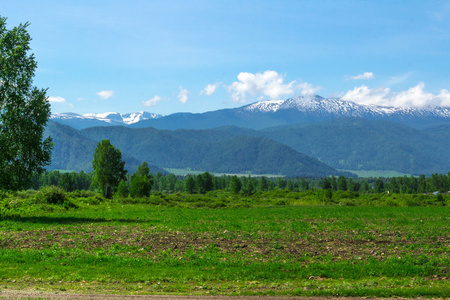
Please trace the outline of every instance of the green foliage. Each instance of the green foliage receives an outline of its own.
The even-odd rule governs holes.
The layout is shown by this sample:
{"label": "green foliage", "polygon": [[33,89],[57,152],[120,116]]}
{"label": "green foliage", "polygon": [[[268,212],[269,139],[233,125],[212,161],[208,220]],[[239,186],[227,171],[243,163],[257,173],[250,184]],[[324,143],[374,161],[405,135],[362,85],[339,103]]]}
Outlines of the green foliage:
{"label": "green foliage", "polygon": [[66,200],[66,195],[64,191],[60,188],[55,186],[48,186],[41,188],[36,196],[41,202],[44,202],[50,204],[63,204]]}
{"label": "green foliage", "polygon": [[103,192],[104,198],[110,198],[120,182],[125,179],[126,172],[124,169],[125,162],[123,161],[121,152],[112,145],[109,140],[103,140],[98,143],[94,153],[93,166],[93,175],[92,184]]}
{"label": "green foliage", "polygon": [[92,174],[90,173],[85,173],[82,171],[78,173],[74,172],[62,172],[55,170],[57,171],[45,172],[39,176],[35,174],[33,178],[33,188],[37,190],[38,189],[43,186],[52,186],[50,185],[58,186],[62,188],[67,192],[78,190],[87,190],[91,186]]}
{"label": "green foliage", "polygon": [[194,193],[195,187],[195,178],[192,176],[188,175],[184,181],[184,189],[187,193],[192,194]]}
{"label": "green foliage", "polygon": [[[276,206],[280,205],[307,206],[329,205],[342,206],[396,206],[400,207],[417,206],[425,207],[430,206],[450,206],[450,195],[443,194],[433,195],[414,194],[366,193],[361,193],[349,191],[337,191],[318,189],[313,191],[309,190],[305,192],[295,192],[288,190],[273,190],[265,192],[255,191],[247,194],[244,190],[235,195],[232,191],[211,191],[204,194],[193,194],[185,193],[165,194],[157,192],[148,196],[141,196],[127,197],[126,193],[121,194],[119,189],[114,200],[106,200],[98,193],[91,191],[77,191],[66,193],[60,188],[52,186],[42,188],[38,191],[29,190],[12,193],[4,193],[3,198],[10,212],[23,213],[23,208],[32,203],[41,204],[62,205],[67,208],[71,208],[71,203],[82,206],[87,204],[96,205],[111,201],[126,204],[142,203],[170,207],[189,207],[193,208],[206,207],[210,208]],[[33,207],[33,211],[51,209],[40,205]],[[126,186],[126,182],[122,181],[121,185]],[[246,184],[250,181],[246,180]]]}
{"label": "green foliage", "polygon": [[148,177],[150,177],[151,176],[150,169],[147,162],[145,160],[138,168],[136,172],[135,171],[135,175],[142,175]]}
{"label": "green foliage", "polygon": [[67,192],[68,197],[73,198],[85,198],[94,197],[98,197],[102,200],[104,200],[99,194],[93,191],[81,190],[75,190],[75,191],[68,193]]}
{"label": "green foliage", "polygon": [[343,176],[342,175],[338,177],[337,182],[337,190],[344,191],[348,190],[347,189],[347,179]]}
{"label": "green foliage", "polygon": [[259,183],[258,190],[261,191],[267,191],[269,188],[269,182],[267,178],[263,176],[262,176],[259,181]]}
{"label": "green foliage", "polygon": [[138,168],[138,170],[131,176],[130,195],[132,197],[147,197],[150,195],[151,189],[153,182],[153,178],[148,165],[147,162],[143,162]]}
{"label": "green foliage", "polygon": [[360,187],[361,192],[368,192],[369,190],[369,186],[367,182],[368,181],[363,181],[361,185],[361,189]]}
{"label": "green foliage", "polygon": [[[153,184],[151,188],[154,192],[169,193],[177,193],[186,192],[191,194],[198,193],[208,193],[205,188],[210,189],[212,184],[212,191],[229,191],[233,194],[239,194],[249,196],[256,192],[263,192],[281,189],[296,192],[316,191],[320,189],[330,189],[334,195],[347,194],[342,192],[350,192],[355,195],[363,194],[420,194],[432,194],[437,192],[433,180],[439,179],[442,190],[450,190],[450,176],[443,174],[436,174],[430,178],[423,175],[418,177],[406,176],[394,178],[345,178],[347,190],[343,190],[343,185],[338,183],[343,182],[343,177],[333,178],[333,176],[322,178],[277,178],[255,177],[222,176],[218,177],[203,173],[196,176],[178,177],[173,174],[165,175],[158,172],[155,176],[151,176]],[[74,189],[88,189],[90,185],[92,174],[82,172],[78,173],[73,172],[68,173],[53,171],[33,177],[33,186],[37,189],[43,186],[53,185],[63,187],[65,186],[62,179],[69,174],[75,184]],[[403,202],[391,201],[391,204],[403,206]],[[210,182],[201,189],[198,188],[197,183],[204,184]],[[347,205],[360,205],[349,201]],[[246,191],[245,187],[250,185],[251,189]],[[128,179],[128,187],[132,180]],[[331,186],[336,187],[334,191]],[[332,184],[333,180],[337,184]],[[126,190],[123,195],[127,195]],[[251,178],[251,182],[247,181]]]}
{"label": "green foliage", "polygon": [[444,198],[442,194],[438,194],[437,196],[437,200],[438,202],[443,204],[444,205],[445,205]]}
{"label": "green foliage", "polygon": [[241,180],[235,175],[231,177],[230,184],[230,191],[234,194],[238,194],[240,192],[242,185]]}
{"label": "green foliage", "polygon": [[125,198],[129,196],[130,192],[130,189],[127,182],[124,180],[123,180],[119,183],[116,194],[117,196]]}
{"label": "green foliage", "polygon": [[45,126],[50,116],[50,105],[47,99],[45,89],[39,89],[33,86],[33,78],[37,64],[33,54],[29,54],[31,37],[27,31],[28,23],[22,24],[10,30],[6,29],[6,18],[0,17],[0,189],[17,190],[29,187],[33,173],[42,173],[45,166],[49,164],[52,146],[52,139],[43,137]]}
{"label": "green foliage", "polygon": [[375,183],[375,191],[376,193],[380,193],[384,191],[384,183],[381,179],[377,179]]}
{"label": "green foliage", "polygon": [[64,173],[63,175],[62,173],[60,185],[62,189],[69,192],[74,190],[75,188],[75,183],[74,176],[73,176],[69,173]]}
{"label": "green foliage", "polygon": [[134,198],[137,197],[148,197],[150,194],[152,183],[151,179],[148,177],[144,175],[140,174],[136,174],[136,175],[132,177],[130,189],[130,196]]}
{"label": "green foliage", "polygon": [[324,178],[323,179],[321,185],[322,189],[326,190],[327,189],[331,189],[332,187],[330,178],[326,177]]}
{"label": "green foliage", "polygon": [[213,183],[213,176],[208,172],[206,172],[197,176],[196,177],[196,184],[198,193],[204,194],[205,193],[209,191],[212,191],[214,186]]}
{"label": "green foliage", "polygon": [[82,205],[86,204],[89,205],[98,205],[104,203],[106,199],[100,194],[96,192],[90,191],[75,191],[73,192],[68,194],[69,199],[70,199],[75,203]]}
{"label": "green foliage", "polygon": [[249,196],[253,195],[255,191],[256,181],[255,179],[250,176],[246,177],[245,177],[241,180],[243,180],[242,187],[242,191],[244,195]]}

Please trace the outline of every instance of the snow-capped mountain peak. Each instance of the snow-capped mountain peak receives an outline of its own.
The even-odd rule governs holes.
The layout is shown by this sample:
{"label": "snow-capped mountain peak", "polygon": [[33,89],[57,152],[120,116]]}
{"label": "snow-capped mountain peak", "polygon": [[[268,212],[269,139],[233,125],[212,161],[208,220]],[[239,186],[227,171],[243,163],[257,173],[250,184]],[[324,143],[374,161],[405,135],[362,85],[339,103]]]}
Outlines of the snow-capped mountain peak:
{"label": "snow-capped mountain peak", "polygon": [[[163,115],[156,114],[143,111],[138,112],[122,114],[116,112],[96,113],[89,113],[81,115],[74,113],[67,113],[53,114],[51,117],[52,120],[70,124],[82,122],[86,124],[92,124],[92,126],[107,125],[130,125],[144,120],[153,119],[164,117]],[[74,127],[82,128],[87,127],[83,125],[84,126],[76,126]]]}
{"label": "snow-capped mountain peak", "polygon": [[248,111],[273,112],[277,111],[285,101],[286,100],[269,100],[265,101],[261,101],[248,105],[244,107],[244,110]]}
{"label": "snow-capped mountain peak", "polygon": [[136,128],[149,126],[160,129],[196,129],[211,128],[223,126],[238,126],[252,128],[264,128],[272,126],[313,122],[337,118],[354,117],[375,120],[387,120],[415,127],[428,127],[443,124],[450,124],[450,107],[428,107],[424,108],[394,107],[371,105],[364,105],[337,98],[326,98],[316,95],[301,95],[284,100],[274,100],[260,101],[237,108],[207,112],[198,114],[181,113],[171,115],[170,119],[161,120],[164,116],[141,111],[133,113],[123,114],[113,112],[103,113],[94,113],[82,115],[70,113],[52,115],[52,120],[80,129],[96,126],[105,126],[118,125]]}
{"label": "snow-capped mountain peak", "polygon": [[128,125],[136,123],[144,120],[151,119],[155,119],[160,118],[165,116],[157,114],[146,112],[142,111],[140,112],[131,113],[127,114],[123,114],[122,117],[123,122]]}
{"label": "snow-capped mountain peak", "polygon": [[318,114],[339,117],[367,117],[401,115],[405,116],[422,115],[433,115],[446,118],[450,117],[450,108],[446,107],[431,107],[419,108],[386,106],[368,105],[357,104],[357,103],[337,98],[324,98],[318,95],[301,95],[284,100],[274,100],[260,101],[243,107],[243,111],[251,112],[270,113],[281,112],[285,110],[293,110],[310,114]]}

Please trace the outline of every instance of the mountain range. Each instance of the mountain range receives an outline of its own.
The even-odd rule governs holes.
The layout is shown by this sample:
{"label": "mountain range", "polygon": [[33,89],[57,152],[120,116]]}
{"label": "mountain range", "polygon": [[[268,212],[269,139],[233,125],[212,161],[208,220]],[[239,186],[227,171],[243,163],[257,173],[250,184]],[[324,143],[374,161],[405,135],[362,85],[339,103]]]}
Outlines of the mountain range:
{"label": "mountain range", "polygon": [[312,96],[299,96],[283,100],[261,101],[240,107],[200,113],[177,113],[165,116],[143,112],[128,114],[110,113],[81,115],[70,113],[52,115],[51,120],[80,129],[97,126],[111,126],[118,125],[139,128],[152,127],[158,129],[207,129],[225,126],[235,126],[244,128],[259,129],[283,125],[313,123],[331,119],[354,117],[372,120],[384,120],[406,125],[415,128],[428,128],[440,125],[450,124],[450,107],[427,107],[423,108],[391,107],[357,104],[352,102],[334,98],[324,98],[317,95]]}
{"label": "mountain range", "polygon": [[[184,168],[221,173],[234,173],[273,174],[289,176],[321,176],[345,174],[338,170],[388,170],[411,174],[447,173],[450,168],[450,109],[441,107],[418,109],[358,105],[354,103],[337,99],[326,99],[319,96],[300,96],[285,100],[256,102],[239,108],[222,110],[198,114],[179,113],[166,116],[155,115],[145,112],[123,115],[115,113],[80,115],[68,114],[53,116],[45,134],[52,136],[55,144],[50,169],[91,170],[92,155],[98,141],[106,138],[122,151],[128,169],[132,171],[143,161],[147,161],[154,172],[163,168]],[[67,126],[59,123],[72,124]]]}
{"label": "mountain range", "polygon": [[164,117],[164,115],[156,114],[142,111],[140,112],[121,114],[116,112],[98,113],[90,113],[82,115],[74,113],[65,113],[53,114],[50,119],[59,123],[67,125],[77,129],[80,129],[97,126],[125,126],[137,123],[144,120],[153,119]]}
{"label": "mountain range", "polygon": [[180,131],[159,130],[152,128],[145,128],[135,129],[122,126],[92,127],[80,131],[69,126],[50,121],[46,130],[46,136],[53,137],[54,149],[52,155],[52,162],[48,170],[57,169],[80,171],[91,171],[94,150],[98,141],[108,138],[114,146],[120,150],[126,163],[125,167],[129,172],[133,172],[141,162],[146,161],[150,164],[150,168],[153,173],[160,171],[165,172],[160,168],[179,168],[224,173],[274,174],[288,176],[302,176],[321,177],[331,175],[343,175],[352,176],[351,173],[338,171],[322,162],[301,153],[285,145],[268,138],[253,136],[243,136],[233,129],[202,131],[194,130]]}

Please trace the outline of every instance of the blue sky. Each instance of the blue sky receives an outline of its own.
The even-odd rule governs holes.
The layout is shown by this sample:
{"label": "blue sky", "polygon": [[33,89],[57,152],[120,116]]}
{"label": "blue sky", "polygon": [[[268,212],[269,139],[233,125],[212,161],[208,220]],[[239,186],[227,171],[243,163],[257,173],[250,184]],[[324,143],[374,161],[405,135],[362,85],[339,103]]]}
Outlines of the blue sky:
{"label": "blue sky", "polygon": [[35,85],[47,89],[53,113],[72,112],[82,114],[114,111],[124,113],[140,111],[168,114],[179,112],[199,112],[240,106],[260,100],[283,99],[297,95],[319,94],[324,97],[338,97],[359,103],[404,106],[450,105],[450,1],[440,1],[237,1],[150,1],[132,0],[128,1],[0,0],[0,16],[8,18],[6,27],[11,28],[25,22],[30,22],[29,31],[33,38],[32,48],[38,62]]}

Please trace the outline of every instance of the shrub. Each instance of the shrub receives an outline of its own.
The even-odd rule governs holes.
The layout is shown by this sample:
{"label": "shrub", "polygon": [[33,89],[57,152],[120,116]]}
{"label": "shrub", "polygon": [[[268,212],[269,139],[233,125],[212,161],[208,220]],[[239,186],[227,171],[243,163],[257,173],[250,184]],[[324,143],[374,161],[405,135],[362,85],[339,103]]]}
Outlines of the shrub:
{"label": "shrub", "polygon": [[34,190],[27,190],[25,191],[20,191],[16,192],[17,196],[18,197],[22,199],[32,198],[32,197],[36,195],[36,191]]}
{"label": "shrub", "polygon": [[437,202],[443,206],[445,206],[445,202],[444,198],[442,194],[437,194]]}
{"label": "shrub", "polygon": [[36,197],[42,202],[50,204],[63,204],[66,199],[66,195],[64,191],[60,188],[55,186],[45,186],[39,190]]}
{"label": "shrub", "polygon": [[76,190],[74,191],[67,194],[67,195],[72,198],[85,198],[99,196],[99,195],[97,192],[85,190]]}
{"label": "shrub", "polygon": [[74,208],[79,208],[79,206],[75,203],[69,200],[66,200],[65,202],[64,200],[63,207],[67,209]]}

